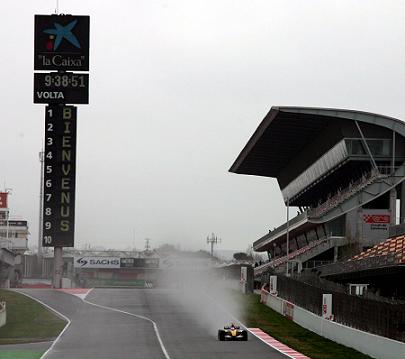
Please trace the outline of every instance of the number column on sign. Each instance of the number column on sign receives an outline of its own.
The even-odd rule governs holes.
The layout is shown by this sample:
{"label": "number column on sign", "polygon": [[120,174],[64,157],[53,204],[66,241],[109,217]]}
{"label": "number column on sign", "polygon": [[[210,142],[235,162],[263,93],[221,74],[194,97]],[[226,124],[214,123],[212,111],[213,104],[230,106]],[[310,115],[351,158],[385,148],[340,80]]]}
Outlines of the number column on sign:
{"label": "number column on sign", "polygon": [[53,177],[54,174],[55,138],[55,109],[48,106],[46,110],[45,139],[44,180],[44,202],[43,221],[44,219],[43,228],[43,245],[52,245],[53,239],[52,233],[53,225],[53,195],[54,188]]}

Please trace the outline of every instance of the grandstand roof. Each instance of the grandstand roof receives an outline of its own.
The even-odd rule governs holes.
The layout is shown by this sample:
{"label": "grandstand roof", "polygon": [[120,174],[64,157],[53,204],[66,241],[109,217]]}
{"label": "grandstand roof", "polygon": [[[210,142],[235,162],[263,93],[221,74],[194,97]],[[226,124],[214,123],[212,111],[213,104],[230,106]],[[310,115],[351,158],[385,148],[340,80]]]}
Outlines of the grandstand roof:
{"label": "grandstand roof", "polygon": [[272,107],[241,152],[231,167],[229,171],[235,173],[273,177],[277,177],[282,169],[307,145],[333,120],[342,119],[377,125],[392,130],[405,137],[405,123],[397,119],[381,115],[358,111],[341,109],[314,108],[300,107]]}

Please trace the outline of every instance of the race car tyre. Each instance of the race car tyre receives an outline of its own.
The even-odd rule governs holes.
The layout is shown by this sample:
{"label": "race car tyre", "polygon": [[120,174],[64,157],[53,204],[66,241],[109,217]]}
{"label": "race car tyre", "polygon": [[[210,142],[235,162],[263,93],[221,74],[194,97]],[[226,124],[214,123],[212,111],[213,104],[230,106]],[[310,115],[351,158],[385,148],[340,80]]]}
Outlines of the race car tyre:
{"label": "race car tyre", "polygon": [[218,340],[220,341],[224,341],[225,339],[225,334],[224,330],[218,330]]}
{"label": "race car tyre", "polygon": [[248,340],[248,336],[247,331],[243,331],[242,334],[242,341],[247,341]]}

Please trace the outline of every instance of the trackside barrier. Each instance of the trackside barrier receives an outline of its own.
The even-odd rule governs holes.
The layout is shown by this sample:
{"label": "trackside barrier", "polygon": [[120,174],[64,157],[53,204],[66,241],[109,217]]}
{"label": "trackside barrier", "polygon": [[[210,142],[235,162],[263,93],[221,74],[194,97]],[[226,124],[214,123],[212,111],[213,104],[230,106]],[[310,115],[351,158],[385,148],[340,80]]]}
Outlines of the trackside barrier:
{"label": "trackside barrier", "polygon": [[0,302],[0,327],[4,326],[6,323],[6,302]]}
{"label": "trackside barrier", "polygon": [[405,343],[394,340],[384,337],[369,333],[343,325],[321,317],[296,305],[276,296],[272,295],[263,288],[261,291],[261,302],[279,313],[288,317],[296,323],[301,326],[335,342],[357,350],[372,357],[379,359],[393,359],[404,358],[405,348]]}

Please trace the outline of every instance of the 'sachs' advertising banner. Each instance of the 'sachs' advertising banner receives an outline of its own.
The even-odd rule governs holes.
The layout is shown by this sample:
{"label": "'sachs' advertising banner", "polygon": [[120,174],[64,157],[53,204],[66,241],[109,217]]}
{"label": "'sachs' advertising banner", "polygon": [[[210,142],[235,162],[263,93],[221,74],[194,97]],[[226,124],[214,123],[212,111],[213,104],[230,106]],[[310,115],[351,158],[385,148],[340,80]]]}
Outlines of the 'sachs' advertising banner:
{"label": "'sachs' advertising banner", "polygon": [[7,205],[7,197],[8,193],[6,192],[0,192],[0,208],[8,208]]}
{"label": "'sachs' advertising banner", "polygon": [[81,257],[75,256],[74,259],[74,268],[120,268],[120,258],[118,257]]}

